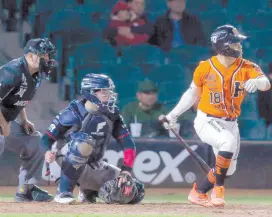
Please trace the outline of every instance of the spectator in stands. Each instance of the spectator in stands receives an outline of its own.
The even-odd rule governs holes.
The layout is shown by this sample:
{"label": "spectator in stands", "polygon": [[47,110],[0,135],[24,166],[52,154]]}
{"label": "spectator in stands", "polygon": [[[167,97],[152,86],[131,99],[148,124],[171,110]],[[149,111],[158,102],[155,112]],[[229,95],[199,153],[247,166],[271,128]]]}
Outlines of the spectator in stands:
{"label": "spectator in stands", "polygon": [[137,93],[136,94],[138,101],[132,102],[128,104],[123,108],[122,113],[123,117],[129,128],[131,123],[133,123],[136,115],[137,118],[137,122],[142,123],[141,136],[146,137],[150,137],[167,136],[168,132],[164,129],[162,125],[158,120],[159,114],[167,112],[166,108],[158,101],[158,93],[159,91],[157,86],[150,80],[147,79],[139,84]]}
{"label": "spectator in stands", "polygon": [[167,5],[169,10],[162,16],[157,18],[155,22],[154,31],[152,36],[150,39],[150,43],[158,46],[164,50],[164,51],[168,51],[172,48],[176,48],[180,47],[184,44],[201,45],[206,45],[206,41],[203,30],[202,25],[198,19],[185,11],[186,5],[186,0],[167,0]]}
{"label": "spectator in stands", "polygon": [[145,0],[125,0],[128,4],[131,9],[137,16],[138,17],[143,17],[141,18],[145,19],[144,15],[145,7]]}
{"label": "spectator in stands", "polygon": [[15,0],[3,0],[1,1],[2,5],[0,5],[1,11],[1,21],[3,25],[4,23],[5,30],[8,32],[12,32],[17,30],[17,20],[16,15],[17,5],[17,1]]}
{"label": "spectator in stands", "polygon": [[[117,37],[128,38],[129,45],[132,44],[146,43],[152,33],[152,25],[148,22],[143,13],[144,12],[145,4],[145,0],[127,0],[127,5],[132,15],[130,21],[125,23],[127,25],[123,25],[124,23],[120,25],[116,25],[117,22],[112,23],[104,30],[103,37],[110,42],[113,46],[120,45],[119,41]],[[115,10],[119,7],[126,7],[124,3],[122,2],[123,3],[118,2],[114,7],[112,12],[117,11]],[[137,38],[141,38],[141,40],[134,39]],[[133,36],[134,38],[133,40],[131,39]],[[116,19],[116,15],[115,18],[113,19]],[[120,44],[123,45],[123,43]]]}
{"label": "spectator in stands", "polygon": [[[272,89],[269,90],[264,92],[260,91],[258,93],[258,98],[257,102],[258,106],[259,116],[265,120],[267,130],[266,131],[266,138],[268,139],[272,139]],[[271,84],[272,80],[272,72],[271,70],[268,74],[268,77],[270,81]]]}
{"label": "spectator in stands", "polygon": [[21,14],[21,19],[23,20],[27,20],[27,18],[29,15],[29,10],[31,6],[31,5],[36,3],[36,0],[22,0],[21,3],[21,12],[20,10]]}

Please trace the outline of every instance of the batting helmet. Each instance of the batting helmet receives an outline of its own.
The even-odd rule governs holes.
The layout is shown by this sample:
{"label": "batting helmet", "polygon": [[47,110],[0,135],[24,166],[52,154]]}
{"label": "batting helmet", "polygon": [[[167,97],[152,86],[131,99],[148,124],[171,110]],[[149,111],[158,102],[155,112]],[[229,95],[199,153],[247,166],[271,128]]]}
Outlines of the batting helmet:
{"label": "batting helmet", "polygon": [[217,54],[220,54],[226,56],[238,58],[241,54],[241,52],[237,50],[230,48],[229,44],[239,43],[246,39],[247,37],[239,33],[237,29],[234,26],[230,25],[224,25],[215,29],[211,36],[211,40],[212,46],[214,50]]}

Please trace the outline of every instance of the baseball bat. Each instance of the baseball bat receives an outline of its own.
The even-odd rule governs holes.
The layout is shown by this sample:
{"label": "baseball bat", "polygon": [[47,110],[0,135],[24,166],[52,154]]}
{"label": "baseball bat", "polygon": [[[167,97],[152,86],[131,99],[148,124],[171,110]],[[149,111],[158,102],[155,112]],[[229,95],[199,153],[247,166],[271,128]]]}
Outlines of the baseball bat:
{"label": "baseball bat", "polygon": [[49,176],[51,174],[50,167],[49,163],[46,162],[46,171],[45,176]]}
{"label": "baseball bat", "polygon": [[[191,148],[186,142],[176,131],[176,130],[171,127],[169,129],[176,137],[179,141],[182,146],[188,151],[190,155],[193,159],[195,162],[205,174],[205,175],[208,174],[211,169],[203,159],[194,151]],[[166,118],[165,116],[160,116],[159,119],[163,124],[165,122],[169,124],[169,122]]]}

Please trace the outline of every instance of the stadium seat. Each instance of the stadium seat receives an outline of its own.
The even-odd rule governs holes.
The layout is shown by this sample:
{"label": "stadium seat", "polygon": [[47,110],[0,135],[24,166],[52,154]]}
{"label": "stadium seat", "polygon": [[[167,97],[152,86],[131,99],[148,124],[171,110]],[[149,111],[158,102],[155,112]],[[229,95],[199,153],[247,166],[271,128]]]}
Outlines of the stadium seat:
{"label": "stadium seat", "polygon": [[240,10],[240,11],[244,11],[244,14],[251,14],[255,13],[259,11],[268,11],[271,3],[269,3],[269,0],[257,0],[259,1],[253,0],[247,0],[246,3],[242,1],[230,0],[228,0],[228,8],[227,8],[230,13],[233,12],[235,13],[236,12]]}
{"label": "stadium seat", "polygon": [[241,139],[252,140],[261,140],[265,139],[266,129],[264,121],[260,120],[243,119],[239,119],[238,122],[239,123],[240,135]]}
{"label": "stadium seat", "polygon": [[77,5],[75,0],[56,0],[58,1],[52,0],[45,0],[47,1],[41,0],[36,0],[36,13],[38,14],[45,13],[51,11],[56,11],[66,9],[72,9],[77,7],[79,5]]}
{"label": "stadium seat", "polygon": [[271,28],[270,30],[261,29],[263,30],[253,31],[249,32],[248,34],[249,38],[248,40],[250,44],[250,45],[253,49],[262,48],[269,48],[271,45],[271,36],[272,32]]}
{"label": "stadium seat", "polygon": [[207,0],[203,1],[195,0],[194,0],[187,1],[186,6],[186,7],[190,13],[196,14],[210,12],[221,10],[225,7],[222,0]]}
{"label": "stadium seat", "polygon": [[190,82],[188,82],[184,80],[178,80],[174,81],[170,81],[162,82],[159,84],[160,96],[160,100],[163,102],[168,104],[174,101],[174,102],[178,102],[175,100],[181,97],[181,96],[189,87]]}
{"label": "stadium seat", "polygon": [[252,14],[245,15],[247,14],[235,14],[234,17],[233,17],[229,19],[233,20],[233,25],[235,25],[237,29],[238,29],[246,34],[251,31],[260,30],[271,29],[272,25],[271,21],[272,19],[272,13],[264,12],[256,12],[253,17]]}
{"label": "stadium seat", "polygon": [[116,61],[116,50],[111,46],[108,43],[98,40],[91,43],[79,45],[75,50],[73,54],[71,54],[76,60],[76,65],[85,65],[91,62],[108,63],[115,63]]}
{"label": "stadium seat", "polygon": [[202,60],[208,59],[210,56],[211,51],[210,48],[206,47],[199,46],[195,45],[184,45],[180,48],[172,49],[168,52],[165,53],[165,58],[167,58],[168,63],[171,64],[182,64],[180,65],[185,66],[190,62],[198,62]]}
{"label": "stadium seat", "polygon": [[[57,0],[59,1],[51,0],[46,1],[42,0],[36,0],[35,12],[30,15],[31,16],[30,20],[33,20],[33,24],[34,28],[35,31],[33,36],[36,37],[40,37],[44,35],[50,35],[45,33],[47,28],[47,23],[51,21],[49,20],[51,19],[54,12],[66,10],[71,10],[75,9],[76,10],[78,6],[77,5],[75,1],[76,0]],[[54,5],[54,7],[51,6]],[[57,20],[52,20],[55,21]]]}
{"label": "stadium seat", "polygon": [[82,70],[89,70],[89,73],[99,73],[108,74],[108,72],[107,68],[108,64],[96,62],[88,62],[90,63],[75,66],[77,72],[80,72]]}
{"label": "stadium seat", "polygon": [[259,61],[257,60],[262,60],[264,62],[268,63],[272,62],[272,57],[271,53],[272,51],[272,47],[257,47],[259,48],[255,49],[256,55],[256,60]]}
{"label": "stadium seat", "polygon": [[253,120],[257,120],[258,119],[257,106],[257,94],[255,93],[253,94],[247,94],[241,106],[241,118],[249,118]]}
{"label": "stadium seat", "polygon": [[106,13],[110,12],[112,8],[116,2],[116,0],[84,0],[84,7],[83,9],[88,12],[93,12]]}
{"label": "stadium seat", "polygon": [[148,74],[146,76],[155,82],[172,81],[183,80],[187,81],[192,79],[192,73],[188,74],[188,70],[187,72],[184,67],[180,65],[161,65],[163,66],[159,66],[153,69],[153,71]]}
{"label": "stadium seat", "polygon": [[162,14],[157,12],[149,12],[147,13],[146,14],[147,18],[149,22],[154,23],[155,23],[156,19],[161,16],[162,16]]}
{"label": "stadium seat", "polygon": [[122,81],[115,81],[116,91],[117,92],[119,101],[122,102],[123,99],[134,98],[136,95],[137,87],[138,83],[137,82],[129,81],[130,82]]}
{"label": "stadium seat", "polygon": [[166,11],[167,9],[167,5],[165,0],[156,0],[156,4],[154,1],[155,0],[146,0],[146,11],[149,12],[156,12],[161,14],[159,15],[163,15]]}
{"label": "stadium seat", "polygon": [[150,63],[159,64],[163,62],[163,54],[161,51],[161,49],[155,46],[147,45],[148,44],[144,44],[142,45],[138,45],[126,47],[122,47],[121,50],[122,54],[121,61],[122,59],[122,64],[133,64],[135,65],[143,63]]}
{"label": "stadium seat", "polygon": [[134,82],[136,83],[143,80],[145,78],[141,71],[139,67],[135,67],[131,66],[114,64],[107,64],[96,62],[90,62],[90,63],[83,65],[77,66],[76,69],[78,73],[79,77],[76,79],[81,79],[83,73],[84,75],[87,70],[89,74],[90,73],[102,73],[107,75],[111,77],[114,82]]}
{"label": "stadium seat", "polygon": [[227,14],[225,11],[221,10],[222,11],[216,11],[208,13],[204,13],[200,14],[199,18],[203,26],[203,30],[208,40],[210,37],[212,32],[219,26],[227,24],[232,24],[228,18]]}
{"label": "stadium seat", "polygon": [[100,38],[101,34],[100,35],[101,31],[98,25],[99,24],[92,23],[90,17],[88,13],[80,12],[72,10],[60,10],[62,11],[57,11],[53,13],[49,19],[46,24],[46,34],[49,35],[61,35],[61,37],[66,38],[69,42],[70,43],[85,43],[90,41],[94,38]]}
{"label": "stadium seat", "polygon": [[139,67],[135,66],[124,65],[120,64],[111,64],[113,65],[108,65],[107,68],[108,73],[114,81],[118,81],[127,82],[132,81],[130,82],[135,82],[144,80],[144,75]]}

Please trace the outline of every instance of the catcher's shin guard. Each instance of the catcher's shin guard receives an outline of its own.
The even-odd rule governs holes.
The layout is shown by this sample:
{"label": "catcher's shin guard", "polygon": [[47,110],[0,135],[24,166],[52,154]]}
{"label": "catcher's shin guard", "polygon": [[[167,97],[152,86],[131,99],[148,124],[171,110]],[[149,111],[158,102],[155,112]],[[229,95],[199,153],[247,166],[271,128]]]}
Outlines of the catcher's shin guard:
{"label": "catcher's shin guard", "polygon": [[69,160],[67,156],[66,156],[62,164],[61,177],[60,175],[58,190],[57,194],[55,198],[55,201],[59,203],[65,204],[69,204],[74,202],[75,200],[73,197],[73,191],[76,184],[81,174],[84,169],[84,167],[79,167],[81,168],[76,169]]}

